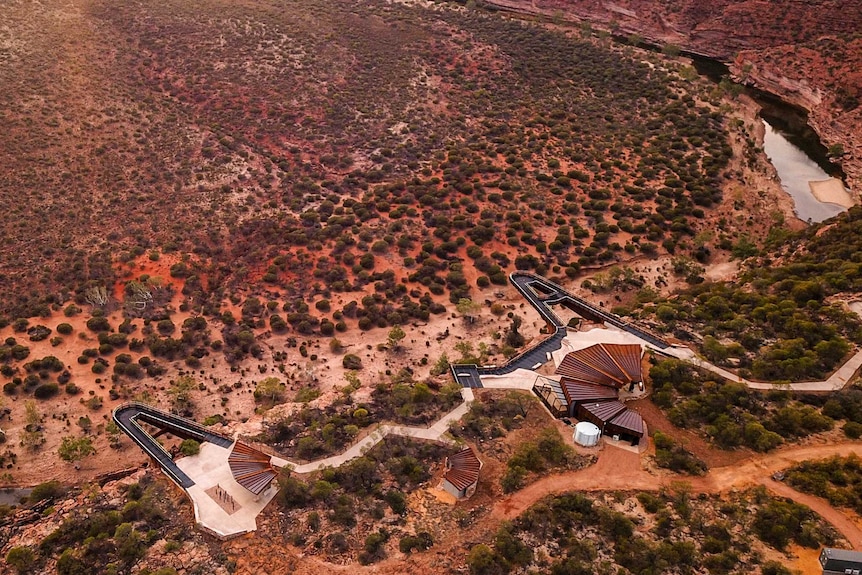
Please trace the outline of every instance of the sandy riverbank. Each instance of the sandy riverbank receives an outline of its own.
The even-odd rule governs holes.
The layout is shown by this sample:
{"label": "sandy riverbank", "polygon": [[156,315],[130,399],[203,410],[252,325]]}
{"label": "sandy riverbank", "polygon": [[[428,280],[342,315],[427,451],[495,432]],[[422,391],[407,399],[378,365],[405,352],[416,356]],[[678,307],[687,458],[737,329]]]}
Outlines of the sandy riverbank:
{"label": "sandy riverbank", "polygon": [[837,204],[845,208],[849,208],[855,205],[854,199],[846,188],[841,180],[837,178],[829,178],[831,179],[820,181],[810,181],[809,186],[814,197],[821,202]]}

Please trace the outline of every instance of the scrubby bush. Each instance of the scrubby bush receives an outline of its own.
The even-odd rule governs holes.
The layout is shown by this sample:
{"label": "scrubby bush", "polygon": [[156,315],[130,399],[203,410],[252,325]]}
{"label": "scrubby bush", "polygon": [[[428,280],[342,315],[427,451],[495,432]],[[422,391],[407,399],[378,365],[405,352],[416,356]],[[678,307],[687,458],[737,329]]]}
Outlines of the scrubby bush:
{"label": "scrubby bush", "polygon": [[344,369],[353,370],[357,371],[362,369],[362,362],[360,357],[354,354],[346,354],[342,360],[342,365]]}
{"label": "scrubby bush", "polygon": [[670,469],[674,471],[692,475],[701,475],[705,474],[707,468],[705,463],[683,448],[676,444],[672,437],[657,430],[654,435],[654,440],[656,451],[655,459],[658,466]]}
{"label": "scrubby bush", "polygon": [[38,385],[34,391],[34,396],[38,399],[47,399],[52,397],[56,395],[59,391],[59,385],[55,382],[48,382]]}
{"label": "scrubby bush", "polygon": [[181,442],[180,447],[180,451],[183,455],[188,456],[192,456],[197,455],[200,451],[200,443],[193,439],[186,439]]}

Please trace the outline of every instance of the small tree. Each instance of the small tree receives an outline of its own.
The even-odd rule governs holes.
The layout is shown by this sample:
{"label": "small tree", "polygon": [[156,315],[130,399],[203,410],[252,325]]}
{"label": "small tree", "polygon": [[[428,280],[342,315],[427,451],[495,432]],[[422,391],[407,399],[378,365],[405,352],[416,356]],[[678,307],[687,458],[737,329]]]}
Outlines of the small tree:
{"label": "small tree", "polygon": [[285,384],[277,378],[273,377],[270,377],[265,379],[257,384],[254,393],[255,400],[260,401],[264,401],[265,400],[274,403],[282,400],[286,389]]}
{"label": "small tree", "polygon": [[512,322],[506,333],[506,344],[514,348],[520,347],[524,345],[524,337],[518,332],[523,320],[519,315],[512,316]]}
{"label": "small tree", "polygon": [[106,433],[108,437],[109,445],[112,449],[117,449],[121,446],[122,432],[119,427],[114,421],[110,421],[105,428]]}
{"label": "small tree", "polygon": [[197,386],[193,377],[189,376],[179,376],[172,384],[168,392],[171,398],[171,404],[172,408],[175,412],[182,413],[191,412],[194,406],[191,397],[191,393]]}
{"label": "small tree", "polygon": [[468,298],[461,298],[456,305],[456,310],[469,324],[473,324],[475,322],[476,316],[481,310],[481,305]]}
{"label": "small tree", "polygon": [[344,376],[348,384],[349,391],[351,392],[357,390],[361,387],[361,382],[356,372],[354,371],[347,371]]}
{"label": "small tree", "polygon": [[30,400],[25,402],[25,427],[21,437],[21,445],[32,450],[37,450],[44,442],[44,438],[41,425],[41,415],[38,410],[34,401]]}
{"label": "small tree", "polygon": [[180,453],[186,456],[190,456],[197,455],[200,451],[200,443],[193,439],[186,439],[181,442],[180,447]]}
{"label": "small tree", "polygon": [[62,438],[60,447],[58,449],[59,456],[65,461],[74,463],[76,468],[78,468],[78,462],[89,455],[95,454],[96,450],[93,446],[92,441],[89,437],[84,437],[76,438],[71,436],[67,436]]}
{"label": "small tree", "polygon": [[478,359],[474,355],[473,343],[467,340],[461,340],[454,346],[456,350],[461,354],[461,358],[457,361],[460,363],[477,363]]}
{"label": "small tree", "polygon": [[396,351],[400,348],[400,343],[406,336],[404,330],[399,326],[395,326],[389,331],[388,338],[388,345],[391,350]]}
{"label": "small tree", "polygon": [[447,355],[444,351],[432,367],[429,373],[433,376],[437,376],[441,375],[446,372],[449,368],[450,363]]}
{"label": "small tree", "polygon": [[675,58],[679,56],[681,52],[681,48],[677,45],[669,43],[662,47],[662,53],[667,56],[671,58]]}

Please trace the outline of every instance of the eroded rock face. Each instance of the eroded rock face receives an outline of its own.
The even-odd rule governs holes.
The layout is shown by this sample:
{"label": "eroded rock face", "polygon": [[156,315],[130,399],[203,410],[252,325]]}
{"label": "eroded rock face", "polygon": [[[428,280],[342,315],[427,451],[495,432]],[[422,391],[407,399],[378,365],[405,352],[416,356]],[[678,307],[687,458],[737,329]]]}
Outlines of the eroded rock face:
{"label": "eroded rock face", "polygon": [[800,45],[785,45],[759,50],[746,50],[739,53],[730,65],[731,72],[738,81],[780,96],[784,100],[809,111],[809,123],[817,132],[826,146],[835,150],[846,173],[848,183],[857,196],[862,190],[862,37],[847,41],[842,37],[824,36],[816,40]]}
{"label": "eroded rock face", "polygon": [[862,192],[862,104],[862,39],[851,39],[862,27],[862,0],[715,0],[708,2],[696,0],[485,0],[486,4],[507,10],[582,20],[621,35],[637,34],[650,42],[661,44],[673,43],[687,51],[727,62],[737,80],[770,93],[809,112],[810,123],[826,145],[844,153],[837,155],[854,195]]}
{"label": "eroded rock face", "polygon": [[623,34],[636,33],[647,39],[665,42],[677,42],[686,49],[711,57],[727,61],[744,49],[773,47],[784,44],[797,44],[815,40],[825,34],[852,34],[862,28],[862,0],[829,0],[825,1],[797,0],[715,0],[708,2],[696,0],[486,0],[487,4],[502,8],[551,15],[557,13],[607,25]]}

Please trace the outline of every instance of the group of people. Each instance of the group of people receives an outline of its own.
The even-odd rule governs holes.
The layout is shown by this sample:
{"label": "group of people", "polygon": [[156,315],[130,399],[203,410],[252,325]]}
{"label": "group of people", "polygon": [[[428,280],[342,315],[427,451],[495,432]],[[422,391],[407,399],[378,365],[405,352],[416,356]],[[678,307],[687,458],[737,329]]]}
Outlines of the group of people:
{"label": "group of people", "polygon": [[229,506],[231,514],[236,510],[237,504],[233,497],[218,485],[216,487],[216,493],[220,502],[224,503],[225,505]]}

